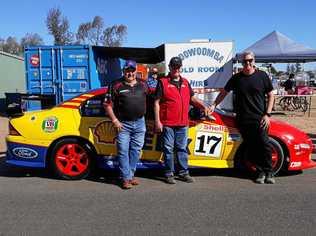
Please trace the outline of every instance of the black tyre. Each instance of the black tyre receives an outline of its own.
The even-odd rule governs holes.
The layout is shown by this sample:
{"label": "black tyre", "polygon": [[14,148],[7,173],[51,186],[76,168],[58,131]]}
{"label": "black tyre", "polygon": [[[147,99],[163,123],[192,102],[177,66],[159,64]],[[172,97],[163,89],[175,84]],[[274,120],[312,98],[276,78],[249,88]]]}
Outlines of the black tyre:
{"label": "black tyre", "polygon": [[[284,152],[282,148],[282,147],[278,141],[271,137],[269,137],[270,143],[272,150],[272,168],[274,175],[275,175],[279,174],[285,164],[285,159]],[[235,159],[235,167],[239,169],[246,170],[250,172],[254,172],[256,171],[256,167],[254,163],[249,160],[245,146],[241,144],[236,154]]]}

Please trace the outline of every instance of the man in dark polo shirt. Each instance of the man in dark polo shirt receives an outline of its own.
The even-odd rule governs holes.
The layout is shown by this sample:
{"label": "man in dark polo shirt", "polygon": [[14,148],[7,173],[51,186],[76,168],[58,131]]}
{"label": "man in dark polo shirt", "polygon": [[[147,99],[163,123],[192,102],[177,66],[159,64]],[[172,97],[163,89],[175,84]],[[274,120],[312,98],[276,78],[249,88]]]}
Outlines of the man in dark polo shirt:
{"label": "man in dark polo shirt", "polygon": [[146,111],[146,95],[148,90],[146,84],[136,79],[136,62],[131,60],[127,60],[123,69],[124,74],[122,78],[112,83],[105,99],[104,106],[107,113],[112,121],[113,125],[118,131],[116,142],[117,144],[117,156],[119,163],[119,168],[122,181],[122,189],[129,189],[134,185],[138,185],[139,183],[137,179],[135,179],[134,174],[136,170],[136,165],[139,159],[141,150],[144,143],[145,131],[146,131],[144,115]]}

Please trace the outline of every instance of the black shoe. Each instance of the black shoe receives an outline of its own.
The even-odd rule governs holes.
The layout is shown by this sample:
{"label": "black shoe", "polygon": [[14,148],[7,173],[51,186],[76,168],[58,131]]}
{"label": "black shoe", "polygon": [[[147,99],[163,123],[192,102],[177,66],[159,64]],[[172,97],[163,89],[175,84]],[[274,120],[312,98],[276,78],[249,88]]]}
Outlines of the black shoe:
{"label": "black shoe", "polygon": [[167,176],[165,180],[166,183],[171,184],[176,184],[176,182],[174,178],[174,176]]}
{"label": "black shoe", "polygon": [[264,172],[260,172],[255,180],[255,183],[260,184],[264,184],[265,182],[266,176]]}
{"label": "black shoe", "polygon": [[265,183],[270,184],[275,184],[275,179],[273,173],[269,172],[269,174],[268,172],[265,178]]}
{"label": "black shoe", "polygon": [[179,180],[189,183],[191,183],[195,182],[194,178],[192,177],[188,174],[183,174],[185,175],[179,175]]}

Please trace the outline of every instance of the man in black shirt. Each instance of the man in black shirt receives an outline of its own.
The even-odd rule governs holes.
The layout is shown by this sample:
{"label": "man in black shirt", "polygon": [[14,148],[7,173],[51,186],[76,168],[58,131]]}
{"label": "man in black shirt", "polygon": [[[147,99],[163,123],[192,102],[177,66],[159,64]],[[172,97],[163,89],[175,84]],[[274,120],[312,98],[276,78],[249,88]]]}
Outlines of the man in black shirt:
{"label": "man in black shirt", "polygon": [[136,165],[139,159],[141,150],[144,143],[146,129],[144,116],[146,111],[146,95],[148,90],[145,83],[136,79],[136,61],[127,60],[123,69],[124,75],[121,79],[113,82],[110,87],[105,99],[104,106],[107,113],[112,121],[113,125],[118,131],[116,142],[117,144],[117,156],[119,163],[119,167],[122,180],[122,189],[130,189],[134,185],[139,185],[138,181],[134,176],[136,169]]}
{"label": "man in black shirt", "polygon": [[285,81],[283,85],[285,90],[287,93],[288,94],[294,94],[295,81],[294,80],[294,75],[292,72],[289,76],[289,78]]}
{"label": "man in black shirt", "polygon": [[[270,79],[265,72],[255,69],[254,65],[255,61],[254,52],[245,52],[243,55],[243,70],[235,75],[229,80],[221,93],[216,97],[214,104],[210,107],[213,112],[215,108],[225,97],[229,91],[233,91],[235,95],[235,100],[236,120],[245,145],[250,156],[255,162],[258,175],[255,182],[260,184],[265,183],[274,184],[275,180],[273,176],[272,165],[272,159],[271,148],[268,135],[268,129],[270,125],[269,116],[270,118],[274,100],[273,89]],[[268,99],[268,101],[266,105],[266,95]]]}

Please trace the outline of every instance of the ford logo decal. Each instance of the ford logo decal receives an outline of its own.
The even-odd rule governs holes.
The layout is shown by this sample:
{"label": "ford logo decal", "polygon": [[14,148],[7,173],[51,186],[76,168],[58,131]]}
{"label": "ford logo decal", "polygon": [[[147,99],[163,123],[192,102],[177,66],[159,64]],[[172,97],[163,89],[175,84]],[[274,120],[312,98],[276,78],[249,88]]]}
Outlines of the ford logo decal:
{"label": "ford logo decal", "polygon": [[21,147],[17,147],[13,149],[12,150],[13,154],[18,157],[22,158],[31,159],[35,158],[39,155],[38,154],[35,150],[29,148]]}

